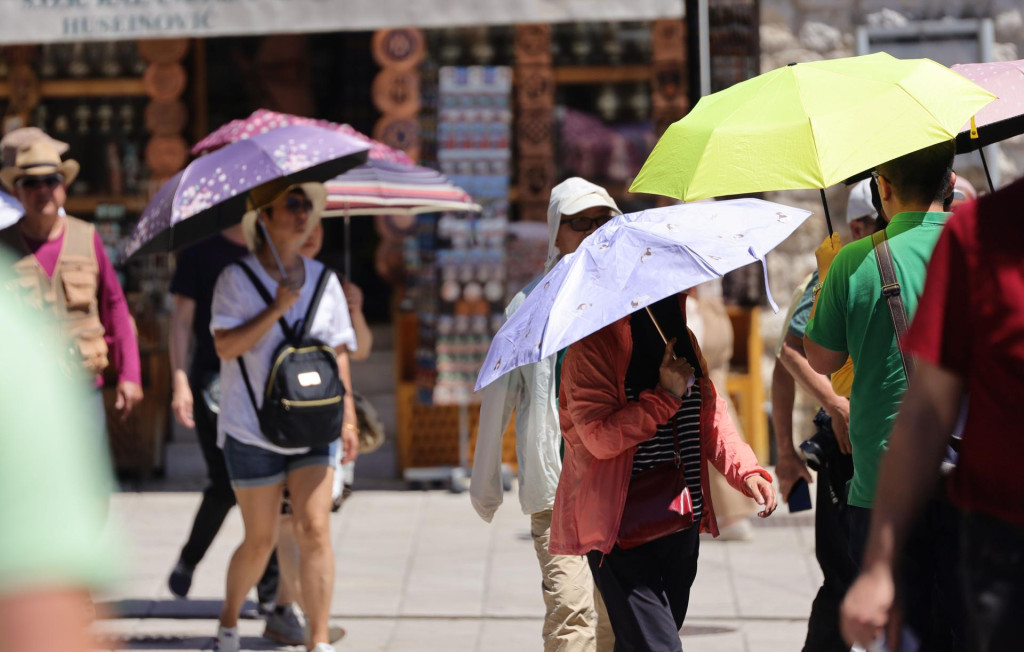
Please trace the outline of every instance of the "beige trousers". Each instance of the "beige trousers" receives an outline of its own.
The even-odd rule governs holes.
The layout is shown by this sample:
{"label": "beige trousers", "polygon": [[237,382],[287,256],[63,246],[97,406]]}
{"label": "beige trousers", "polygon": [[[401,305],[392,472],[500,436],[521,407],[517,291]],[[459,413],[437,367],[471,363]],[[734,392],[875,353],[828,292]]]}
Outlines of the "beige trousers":
{"label": "beige trousers", "polygon": [[549,546],[552,511],[545,511],[531,515],[531,533],[542,574],[542,589],[546,610],[543,634],[545,652],[612,652],[614,645],[614,637],[604,604],[594,584],[586,557],[573,555],[550,555]]}

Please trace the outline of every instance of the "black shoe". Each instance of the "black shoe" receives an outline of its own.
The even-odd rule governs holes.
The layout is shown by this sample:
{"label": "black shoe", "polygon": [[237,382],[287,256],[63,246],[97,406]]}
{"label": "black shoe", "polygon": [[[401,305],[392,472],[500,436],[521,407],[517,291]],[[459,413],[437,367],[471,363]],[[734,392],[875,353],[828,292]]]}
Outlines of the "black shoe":
{"label": "black shoe", "polygon": [[180,560],[172,571],[168,581],[168,586],[173,595],[179,598],[186,598],[191,586],[195,566],[191,566]]}

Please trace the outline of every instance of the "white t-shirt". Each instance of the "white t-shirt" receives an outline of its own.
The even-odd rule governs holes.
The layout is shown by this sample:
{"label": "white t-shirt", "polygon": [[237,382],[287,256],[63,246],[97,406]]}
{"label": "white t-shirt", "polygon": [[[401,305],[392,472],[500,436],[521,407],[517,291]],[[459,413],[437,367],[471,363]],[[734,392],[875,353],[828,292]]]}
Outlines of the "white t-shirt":
{"label": "white t-shirt", "polygon": [[[223,447],[227,435],[240,442],[283,454],[299,454],[307,452],[308,448],[284,449],[271,444],[260,431],[258,419],[247,391],[238,360],[221,361],[220,410],[218,418],[218,446]],[[235,328],[251,320],[267,306],[250,279],[237,265],[228,265],[220,275],[215,287],[211,311],[210,331]],[[341,285],[336,275],[331,275],[312,323],[310,335],[333,347],[345,344],[351,351],[356,349],[356,338]],[[269,374],[272,354],[285,339],[280,324],[276,323],[243,357],[257,402],[262,405],[263,391]],[[310,306],[323,263],[303,258],[305,269],[305,281],[298,299],[284,315],[285,322],[293,325],[301,322]],[[278,284],[268,275],[254,255],[250,254],[241,260],[256,273],[272,297],[276,294]]]}

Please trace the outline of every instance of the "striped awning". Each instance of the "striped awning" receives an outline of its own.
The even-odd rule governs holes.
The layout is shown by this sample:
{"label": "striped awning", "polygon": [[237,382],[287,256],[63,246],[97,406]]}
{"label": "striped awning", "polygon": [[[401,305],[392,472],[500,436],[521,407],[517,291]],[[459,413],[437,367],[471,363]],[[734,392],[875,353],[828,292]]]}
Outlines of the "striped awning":
{"label": "striped awning", "polygon": [[480,206],[461,188],[453,184],[442,174],[430,168],[371,159],[366,163],[326,183],[328,199],[324,217],[332,217],[367,215],[406,215],[432,212],[453,211],[480,211]]}

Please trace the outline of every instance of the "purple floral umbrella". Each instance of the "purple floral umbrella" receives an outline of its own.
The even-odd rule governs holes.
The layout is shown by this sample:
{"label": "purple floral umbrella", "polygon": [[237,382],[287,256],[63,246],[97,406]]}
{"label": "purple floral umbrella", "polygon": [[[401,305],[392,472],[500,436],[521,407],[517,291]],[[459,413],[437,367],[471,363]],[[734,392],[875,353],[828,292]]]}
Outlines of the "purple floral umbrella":
{"label": "purple floral umbrella", "polygon": [[161,187],[143,212],[125,250],[126,257],[181,248],[238,223],[246,210],[250,191],[258,187],[273,184],[282,188],[295,183],[328,180],[367,160],[368,144],[346,134],[317,127],[296,125],[283,127],[231,144],[195,160]]}

